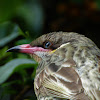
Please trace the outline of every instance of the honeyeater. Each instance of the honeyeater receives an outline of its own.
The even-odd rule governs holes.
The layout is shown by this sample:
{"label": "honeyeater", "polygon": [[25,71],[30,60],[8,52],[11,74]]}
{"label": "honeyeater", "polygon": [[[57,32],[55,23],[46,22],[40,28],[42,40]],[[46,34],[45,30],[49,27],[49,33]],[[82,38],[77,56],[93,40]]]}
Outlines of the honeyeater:
{"label": "honeyeater", "polygon": [[67,99],[74,100],[100,100],[100,51],[93,41],[83,35],[77,34],[79,33],[69,32],[53,32],[41,36],[29,44],[25,44],[13,47],[9,49],[8,48],[8,52],[16,51],[18,52],[27,53],[39,63],[39,65],[36,71],[36,77],[35,75],[34,85],[35,93],[37,97],[38,100],[69,100]]}

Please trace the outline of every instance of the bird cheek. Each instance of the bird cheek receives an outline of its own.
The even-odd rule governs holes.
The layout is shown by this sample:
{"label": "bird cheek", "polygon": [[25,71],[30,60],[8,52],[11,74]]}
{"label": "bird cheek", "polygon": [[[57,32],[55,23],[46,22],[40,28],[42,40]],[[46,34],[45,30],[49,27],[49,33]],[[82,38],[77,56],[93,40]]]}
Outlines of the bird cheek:
{"label": "bird cheek", "polygon": [[35,61],[39,63],[41,60],[42,59],[38,56],[34,54],[30,54],[31,57],[34,58]]}

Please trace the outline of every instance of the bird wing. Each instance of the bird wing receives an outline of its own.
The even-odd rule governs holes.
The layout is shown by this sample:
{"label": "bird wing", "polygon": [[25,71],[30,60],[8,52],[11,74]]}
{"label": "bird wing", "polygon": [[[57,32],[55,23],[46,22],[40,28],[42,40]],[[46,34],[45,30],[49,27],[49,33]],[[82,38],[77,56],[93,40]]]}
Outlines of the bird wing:
{"label": "bird wing", "polygon": [[[77,100],[77,99],[84,100],[89,100],[87,96],[85,95],[84,90],[82,86],[81,80],[79,76],[76,71],[75,71],[73,67],[75,66],[75,62],[73,60],[67,61],[62,64],[59,66],[54,63],[52,63],[43,70],[39,76],[39,80],[41,80],[40,76],[45,76],[44,77],[44,78],[42,77],[42,81],[40,83],[41,85],[37,87],[43,87],[39,89],[39,92],[41,92],[40,94],[44,93],[45,94],[47,95],[45,96],[50,96],[55,97],[68,99]],[[45,93],[43,92],[44,90],[45,92]],[[39,84],[39,81],[38,82]]]}

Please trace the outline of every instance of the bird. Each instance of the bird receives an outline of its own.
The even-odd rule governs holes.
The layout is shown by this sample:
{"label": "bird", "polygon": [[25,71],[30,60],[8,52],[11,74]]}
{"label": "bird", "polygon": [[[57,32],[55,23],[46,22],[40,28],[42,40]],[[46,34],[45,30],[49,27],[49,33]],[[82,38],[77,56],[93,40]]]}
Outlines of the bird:
{"label": "bird", "polygon": [[34,81],[34,87],[35,93],[37,97],[37,100],[100,100],[100,50],[92,40],[81,34],[73,32],[65,32],[59,31],[61,32],[53,32],[46,34],[43,35],[34,40],[29,44],[25,44],[16,46],[11,48],[6,51],[9,52],[16,52],[27,53],[39,63],[39,65],[36,70],[36,75]]}

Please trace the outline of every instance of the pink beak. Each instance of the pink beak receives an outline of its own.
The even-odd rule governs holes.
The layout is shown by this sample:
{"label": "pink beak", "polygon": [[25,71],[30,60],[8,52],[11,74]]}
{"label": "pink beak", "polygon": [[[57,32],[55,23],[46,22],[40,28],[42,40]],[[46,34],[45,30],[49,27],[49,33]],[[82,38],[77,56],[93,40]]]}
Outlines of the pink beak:
{"label": "pink beak", "polygon": [[29,44],[22,44],[24,45],[19,45],[11,48],[6,51],[9,52],[18,52],[25,53],[34,54],[34,52],[41,51],[41,52],[45,52],[50,51],[50,50],[42,48],[43,47],[33,47]]}

